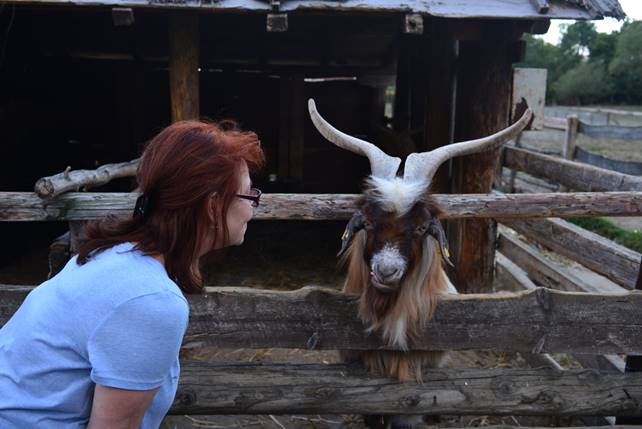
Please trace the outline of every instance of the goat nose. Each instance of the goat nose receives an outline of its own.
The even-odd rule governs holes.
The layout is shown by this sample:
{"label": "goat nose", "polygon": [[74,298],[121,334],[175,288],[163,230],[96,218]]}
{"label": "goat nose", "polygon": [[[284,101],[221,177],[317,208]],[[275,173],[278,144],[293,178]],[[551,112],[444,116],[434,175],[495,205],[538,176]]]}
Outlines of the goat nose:
{"label": "goat nose", "polygon": [[385,266],[378,266],[377,268],[377,272],[382,280],[395,276],[399,271],[399,268],[392,265],[387,265]]}

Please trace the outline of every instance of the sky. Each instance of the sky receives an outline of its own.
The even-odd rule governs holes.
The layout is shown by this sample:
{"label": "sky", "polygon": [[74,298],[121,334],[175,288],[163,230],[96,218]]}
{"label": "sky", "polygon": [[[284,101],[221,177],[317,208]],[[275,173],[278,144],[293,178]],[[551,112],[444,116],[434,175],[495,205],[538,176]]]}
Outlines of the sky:
{"label": "sky", "polygon": [[[624,11],[631,20],[642,20],[642,0],[619,0],[620,3]],[[561,38],[560,27],[561,24],[571,24],[576,21],[570,20],[551,20],[551,25],[549,31],[541,37],[546,41],[553,44],[558,44]],[[612,18],[604,18],[606,19],[593,21],[596,25],[597,32],[601,32],[610,33],[619,30],[623,22]]]}

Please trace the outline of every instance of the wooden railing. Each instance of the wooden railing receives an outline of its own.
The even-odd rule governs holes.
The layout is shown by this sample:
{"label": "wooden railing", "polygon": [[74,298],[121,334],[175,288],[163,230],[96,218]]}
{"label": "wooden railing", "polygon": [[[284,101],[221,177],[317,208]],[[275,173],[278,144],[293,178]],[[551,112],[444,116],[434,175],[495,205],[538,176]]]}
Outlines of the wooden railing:
{"label": "wooden railing", "polygon": [[[366,374],[363,369],[351,365],[237,364],[213,364],[184,362],[181,381],[172,412],[196,414],[236,413],[348,413],[352,412],[482,414],[642,415],[642,374],[612,374],[583,370],[446,370],[429,370],[424,375],[423,384],[400,384]],[[440,303],[433,318],[410,344],[412,350],[493,350],[531,353],[568,352],[587,354],[622,353],[642,353],[642,293],[600,294],[573,293],[538,288],[519,293],[450,296]],[[270,347],[316,349],[386,349],[378,336],[366,333],[356,314],[356,301],[336,291],[322,288],[310,287],[290,292],[279,292],[240,288],[208,288],[205,294],[187,297],[190,304],[190,321],[183,347],[191,348],[209,345],[221,348],[261,348]],[[17,309],[31,287],[1,286],[0,325]]]}

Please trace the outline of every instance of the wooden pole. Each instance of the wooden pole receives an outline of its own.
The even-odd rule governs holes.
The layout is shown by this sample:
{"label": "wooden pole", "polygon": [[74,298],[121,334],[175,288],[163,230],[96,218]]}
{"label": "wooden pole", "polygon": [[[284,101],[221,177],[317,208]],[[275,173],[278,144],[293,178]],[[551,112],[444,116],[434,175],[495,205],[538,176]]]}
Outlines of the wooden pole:
{"label": "wooden pole", "polygon": [[[489,135],[508,126],[512,75],[512,23],[497,23],[486,25],[476,23],[480,28],[481,39],[472,40],[460,40],[459,47],[455,128],[455,141],[469,140]],[[494,268],[497,227],[493,220],[471,220],[451,222],[448,227],[449,239],[455,261],[455,282],[460,292],[465,293],[488,291],[492,290]],[[491,189],[500,152],[495,150],[458,158],[453,161],[452,192],[457,193],[488,193]]]}
{"label": "wooden pole", "polygon": [[169,70],[171,105],[171,117],[173,122],[190,119],[198,119],[200,114],[199,105],[199,24],[197,15],[183,12],[175,12],[169,16]]}
{"label": "wooden pole", "polygon": [[565,133],[565,138],[564,145],[562,153],[564,158],[568,160],[573,160],[575,151],[579,120],[576,115],[571,115],[567,117]]}
{"label": "wooden pole", "polygon": [[[451,33],[445,19],[432,18],[430,22],[429,58],[428,85],[425,106],[425,134],[424,150],[432,150],[438,147],[447,145],[453,142],[455,106],[456,80],[456,65],[458,49],[458,42]],[[449,162],[445,162],[438,170],[431,183],[431,191],[437,193],[450,193],[449,176]]]}

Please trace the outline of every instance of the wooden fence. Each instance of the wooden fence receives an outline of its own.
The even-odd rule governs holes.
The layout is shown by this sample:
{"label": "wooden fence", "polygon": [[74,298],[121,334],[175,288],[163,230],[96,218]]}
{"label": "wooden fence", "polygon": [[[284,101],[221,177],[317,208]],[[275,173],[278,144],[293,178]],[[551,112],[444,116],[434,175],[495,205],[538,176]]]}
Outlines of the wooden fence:
{"label": "wooden fence", "polygon": [[[358,413],[642,416],[642,373],[621,373],[622,362],[615,354],[642,354],[642,293],[633,290],[640,265],[640,255],[579,231],[555,219],[528,219],[576,215],[642,215],[642,183],[620,173],[602,172],[591,182],[589,173],[579,189],[607,191],[551,194],[436,195],[448,218],[491,217],[529,236],[540,236],[549,246],[557,246],[625,287],[617,291],[591,290],[542,262],[538,255],[502,232],[497,267],[498,277],[513,283],[515,293],[450,296],[439,305],[433,318],[411,342],[411,350],[490,350],[520,352],[549,366],[535,369],[434,369],[425,371],[422,384],[395,382],[368,374],[360,367],[347,364],[279,364],[182,362],[182,376],[171,414]],[[368,334],[356,316],[356,301],[334,290],[312,287],[288,292],[223,287],[207,289],[204,295],[190,296],[190,323],[182,347],[259,348],[291,348],[315,350],[386,349],[377,335]],[[110,214],[130,214],[136,194],[68,193],[46,201],[32,193],[0,192],[0,221],[72,221],[94,219]],[[268,194],[256,214],[256,219],[348,219],[353,212],[356,195],[312,195]],[[594,168],[566,160],[548,159],[521,149],[508,148],[504,160],[507,165],[576,185],[566,170],[583,171]],[[0,327],[14,313],[32,287],[0,285]],[[563,370],[551,363],[547,353],[571,353],[592,368]],[[516,264],[527,268],[528,274],[516,272]]]}
{"label": "wooden fence", "polygon": [[[565,131],[565,136],[562,154],[565,159],[575,160],[601,168],[632,175],[642,175],[642,162],[616,160],[597,154],[591,153],[577,146],[576,141],[580,134],[596,139],[620,140],[629,141],[638,141],[642,143],[642,126],[624,126],[610,125],[607,119],[607,125],[594,125],[583,122],[575,115],[570,115],[566,119],[546,117],[543,124],[547,128]],[[642,117],[642,112],[629,112],[631,114],[635,113]]]}
{"label": "wooden fence", "polygon": [[[400,384],[366,374],[363,369],[351,365],[237,364],[184,363],[180,386],[172,412],[196,414],[241,413],[340,413],[363,412],[448,414],[617,415],[642,415],[642,374],[601,373],[593,370],[504,369],[500,370],[430,370],[425,373],[423,384]],[[588,354],[621,353],[642,353],[642,293],[600,294],[575,293],[539,288],[521,293],[467,295],[447,297],[438,307],[434,317],[412,344],[412,350],[499,350],[530,353],[569,352]],[[336,291],[310,286],[290,293],[240,288],[208,288],[205,295],[188,296],[191,309],[189,328],[183,346],[191,348],[209,345],[226,348],[379,349],[385,348],[377,336],[367,334],[356,316],[356,302]],[[0,304],[0,325],[17,309],[31,287],[3,286]]]}
{"label": "wooden fence", "polygon": [[[263,413],[418,413],[425,414],[642,415],[642,374],[590,370],[528,369],[474,370],[428,370],[424,375],[424,384],[400,384],[366,374],[360,367],[350,365],[240,364],[213,364],[183,362],[183,374],[172,412],[176,414]],[[412,343],[412,350],[500,350],[526,353],[580,353],[587,357],[621,353],[642,353],[642,293],[571,293],[541,288],[514,294],[471,295],[450,297],[440,304],[433,319]],[[356,303],[338,292],[321,288],[306,288],[288,293],[238,288],[209,288],[203,296],[190,296],[191,316],[183,347],[192,348],[209,345],[225,348],[384,349],[378,337],[366,334],[356,315]],[[642,213],[641,193],[439,196],[450,217],[485,216],[545,216],[569,212],[586,214],[615,212],[633,215]],[[114,210],[131,211],[133,195],[69,194],[47,203],[28,194],[0,194],[4,201],[2,220],[57,220],[95,218]],[[275,209],[262,212],[258,218],[348,218],[355,196],[278,196],[267,196]],[[0,304],[0,325],[12,315],[31,288],[19,286],[3,286]],[[629,278],[636,267],[618,269],[615,275]],[[523,201],[535,202],[524,209]]]}
{"label": "wooden fence", "polygon": [[[642,287],[642,274],[640,270],[642,255],[561,219],[550,218],[546,219],[501,219],[502,224],[541,246],[562,255],[615,282],[618,286],[588,283],[547,258],[536,248],[527,244],[504,228],[500,228],[496,276],[500,282],[516,284],[522,289],[532,289],[539,285],[570,291],[582,291],[594,293],[616,293]],[[518,189],[515,185],[516,170],[536,178],[525,184],[521,179],[519,188],[527,192],[538,192],[542,189],[550,189],[550,182],[561,184],[561,189],[571,189],[581,191],[639,189],[642,177],[611,170],[635,171],[636,163],[621,163],[605,158],[585,157],[583,151],[574,144],[579,133],[595,138],[642,140],[642,127],[595,126],[586,124],[573,117],[565,119],[545,118],[545,127],[565,130],[565,142],[561,158],[535,152],[518,147],[505,149],[503,165],[512,169],[508,188],[513,192]],[[616,354],[590,355],[572,353],[573,357],[584,367],[623,373],[626,368],[639,372],[639,358],[629,358],[626,362]],[[574,162],[574,159],[605,166],[609,169]],[[549,355],[552,367],[559,366]]]}

